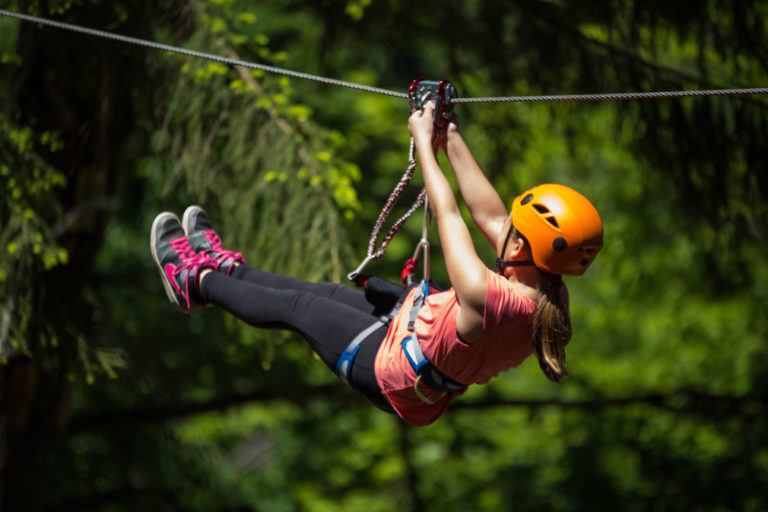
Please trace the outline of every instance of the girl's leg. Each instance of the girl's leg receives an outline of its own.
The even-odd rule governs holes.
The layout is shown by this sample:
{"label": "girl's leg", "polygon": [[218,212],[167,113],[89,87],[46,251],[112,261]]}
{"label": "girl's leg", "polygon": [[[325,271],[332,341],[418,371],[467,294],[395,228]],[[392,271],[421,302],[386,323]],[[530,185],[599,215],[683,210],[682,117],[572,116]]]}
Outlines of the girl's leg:
{"label": "girl's leg", "polygon": [[389,314],[398,299],[398,293],[391,293],[373,292],[369,290],[364,291],[353,287],[335,283],[322,282],[320,283],[310,282],[261,270],[242,264],[233,269],[230,274],[232,278],[272,288],[298,290],[307,292],[332,299],[355,308],[361,311],[378,317]]}
{"label": "girl's leg", "polygon": [[364,293],[360,290],[340,284],[323,282],[317,283],[260,270],[246,265],[240,265],[231,271],[230,277],[240,280],[266,287],[278,289],[288,289],[307,292],[326,297],[351,306],[365,312],[372,313],[375,307],[366,300]]}
{"label": "girl's leg", "polygon": [[[215,263],[212,267],[218,271],[205,276],[201,300],[217,304],[249,323],[262,327],[288,328],[301,332],[324,361],[333,371],[340,356],[352,339],[375,322],[378,316],[389,313],[396,299],[378,296],[372,302],[367,294],[350,287],[326,283],[316,284],[261,271],[245,266],[242,255],[224,248],[207,215],[201,207],[192,205],[185,211],[181,227],[188,238],[188,245],[197,255]],[[383,325],[361,344],[349,376],[350,384],[384,410],[392,410],[379,390],[374,371],[374,363],[378,347],[387,332]]]}
{"label": "girl's leg", "polygon": [[[331,297],[342,292],[336,291],[329,296],[313,293],[312,290],[326,290],[330,288],[287,278],[302,289],[284,289],[271,287],[227,276],[218,272],[212,272],[205,275],[200,286],[202,297],[206,302],[216,304],[242,320],[256,327],[289,329],[300,333],[330,369],[335,372],[336,364],[349,343],[361,332],[372,325],[378,317]],[[387,326],[382,324],[380,328],[374,330],[362,344],[351,370],[350,381],[352,387],[362,393],[375,404],[387,410],[391,410],[378,388],[373,365],[378,347],[386,335]],[[280,277],[272,277],[267,281],[276,285]],[[248,271],[240,273],[241,278]]]}

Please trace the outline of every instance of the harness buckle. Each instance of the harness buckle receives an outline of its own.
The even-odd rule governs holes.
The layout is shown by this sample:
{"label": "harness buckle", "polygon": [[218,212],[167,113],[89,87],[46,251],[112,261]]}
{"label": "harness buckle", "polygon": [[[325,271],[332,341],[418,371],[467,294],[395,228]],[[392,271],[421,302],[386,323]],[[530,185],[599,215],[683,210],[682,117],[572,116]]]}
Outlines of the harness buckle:
{"label": "harness buckle", "polygon": [[411,367],[417,375],[417,379],[414,388],[419,398],[428,403],[432,403],[425,398],[418,388],[419,383],[423,381],[430,387],[435,390],[442,393],[453,393],[460,392],[466,389],[467,385],[454,380],[445,375],[430,362],[424,355],[422,351],[418,340],[416,336],[413,334],[404,339],[401,343],[402,348]]}

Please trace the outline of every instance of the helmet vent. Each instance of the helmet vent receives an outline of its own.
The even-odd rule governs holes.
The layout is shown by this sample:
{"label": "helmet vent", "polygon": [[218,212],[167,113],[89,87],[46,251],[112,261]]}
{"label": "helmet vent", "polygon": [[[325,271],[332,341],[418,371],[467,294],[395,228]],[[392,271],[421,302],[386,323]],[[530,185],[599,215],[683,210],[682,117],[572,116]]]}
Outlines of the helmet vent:
{"label": "helmet vent", "polygon": [[541,214],[544,219],[556,228],[559,229],[559,225],[550,210],[546,206],[537,203],[532,205],[536,210],[540,214]]}

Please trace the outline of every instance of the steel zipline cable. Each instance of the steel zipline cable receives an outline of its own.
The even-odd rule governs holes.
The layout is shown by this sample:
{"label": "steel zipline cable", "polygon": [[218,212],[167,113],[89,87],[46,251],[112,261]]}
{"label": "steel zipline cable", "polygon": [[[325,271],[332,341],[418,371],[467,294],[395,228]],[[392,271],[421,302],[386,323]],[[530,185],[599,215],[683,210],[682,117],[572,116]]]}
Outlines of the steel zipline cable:
{"label": "steel zipline cable", "polygon": [[[66,23],[8,11],[0,9],[0,15],[31,23],[43,25],[115,41],[212,61],[228,65],[255,69],[270,73],[368,92],[406,99],[409,97],[407,93],[394,91],[315,75],[242,60],[234,59],[141,39]],[[549,102],[582,101],[630,100],[690,97],[743,95],[768,94],[768,88],[744,88],[742,89],[723,89],[646,92],[551,95],[494,97],[462,98],[452,98],[451,103],[458,104],[494,103],[513,102]]]}
{"label": "steel zipline cable", "polygon": [[584,94],[552,95],[469,98],[455,98],[450,101],[454,104],[496,103],[507,102],[550,102],[583,101],[630,100],[714,96],[743,95],[764,94],[768,93],[768,88],[746,88],[740,89],[691,90],[644,92]]}

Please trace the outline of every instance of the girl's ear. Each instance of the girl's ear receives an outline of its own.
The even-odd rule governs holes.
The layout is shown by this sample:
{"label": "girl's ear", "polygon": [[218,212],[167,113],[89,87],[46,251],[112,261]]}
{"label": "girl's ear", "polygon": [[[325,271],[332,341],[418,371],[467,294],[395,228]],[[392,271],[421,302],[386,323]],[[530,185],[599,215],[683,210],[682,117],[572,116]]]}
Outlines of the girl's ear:
{"label": "girl's ear", "polygon": [[517,236],[513,236],[509,239],[507,253],[509,259],[515,259],[521,252],[525,251],[525,245],[524,241],[521,237]]}

